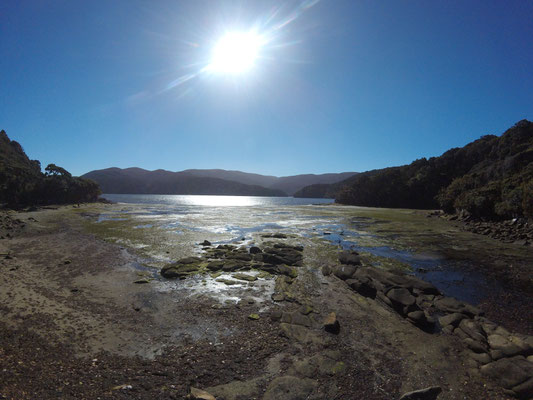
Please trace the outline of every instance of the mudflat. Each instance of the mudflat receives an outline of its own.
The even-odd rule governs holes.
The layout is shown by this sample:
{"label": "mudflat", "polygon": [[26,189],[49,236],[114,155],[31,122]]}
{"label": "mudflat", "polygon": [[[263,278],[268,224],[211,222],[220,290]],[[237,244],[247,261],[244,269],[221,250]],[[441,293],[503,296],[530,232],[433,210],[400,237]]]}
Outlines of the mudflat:
{"label": "mudflat", "polygon": [[[145,215],[134,206],[96,204],[2,214],[0,309],[0,399],[94,398],[165,399],[195,398],[191,387],[203,389],[217,399],[394,399],[409,391],[439,386],[438,399],[505,399],[511,396],[530,397],[532,384],[531,297],[531,249],[464,232],[446,221],[428,219],[420,212],[330,206],[304,208],[315,219],[279,216],[279,230],[251,216],[249,210],[211,213],[209,223],[191,217],[174,231],[157,214]],[[245,229],[205,230],[205,225],[225,226],[232,221]],[[170,265],[176,273],[175,280],[162,277],[159,270]],[[457,280],[440,270],[456,266]],[[425,275],[434,280],[428,287],[420,282]],[[478,287],[468,284],[480,276],[484,280]],[[498,373],[508,365],[518,366],[509,373]],[[466,297],[453,303],[453,294]],[[348,245],[356,237],[357,247]]]}

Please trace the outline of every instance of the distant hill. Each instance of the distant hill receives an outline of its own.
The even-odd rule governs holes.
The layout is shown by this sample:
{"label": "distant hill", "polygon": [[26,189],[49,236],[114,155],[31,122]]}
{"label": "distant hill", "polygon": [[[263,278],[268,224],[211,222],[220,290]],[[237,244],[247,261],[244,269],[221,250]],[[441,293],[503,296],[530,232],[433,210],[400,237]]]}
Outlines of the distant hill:
{"label": "distant hill", "polygon": [[149,171],[138,168],[129,168],[125,169],[115,168],[110,168],[90,172],[82,176],[98,182],[104,193],[137,194],[186,194],[209,195],[238,195],[261,196],[288,196],[284,191],[266,188],[258,185],[253,185],[217,178],[197,176],[187,172],[173,172],[162,170]]}
{"label": "distant hill", "polygon": [[523,119],[500,136],[487,135],[461,148],[454,148],[437,157],[419,159],[408,165],[364,172],[334,185],[312,185],[301,190],[294,196],[305,196],[314,195],[333,196],[339,203],[362,206],[430,209],[441,208],[448,212],[465,210],[478,217],[497,218],[505,218],[525,216],[533,217],[533,123]]}
{"label": "distant hill", "polygon": [[329,173],[317,175],[313,174],[306,174],[281,177],[269,176],[238,171],[232,171],[217,169],[206,170],[192,169],[182,171],[197,176],[217,178],[229,180],[247,184],[264,186],[268,188],[281,190],[291,196],[303,187],[314,184],[330,184],[342,181],[356,174],[355,172],[333,173]]}
{"label": "distant hill", "polygon": [[17,208],[30,205],[56,204],[73,203],[95,201],[100,193],[98,186],[95,182],[89,180],[71,176],[69,172],[53,164],[49,164],[45,169],[45,173],[41,173],[41,166],[39,161],[29,159],[21,146],[18,142],[10,140],[3,129],[0,133],[0,204],[13,208]]}
{"label": "distant hill", "polygon": [[269,176],[238,171],[232,171],[217,169],[204,170],[200,169],[190,169],[178,172],[174,172],[162,170],[150,171],[138,168],[118,169],[117,167],[88,172],[83,177],[92,179],[99,183],[105,193],[190,194],[217,194],[271,196],[285,196],[290,195],[305,186],[314,183],[336,183],[356,173],[350,172],[335,174],[309,175],[301,175],[282,177]]}

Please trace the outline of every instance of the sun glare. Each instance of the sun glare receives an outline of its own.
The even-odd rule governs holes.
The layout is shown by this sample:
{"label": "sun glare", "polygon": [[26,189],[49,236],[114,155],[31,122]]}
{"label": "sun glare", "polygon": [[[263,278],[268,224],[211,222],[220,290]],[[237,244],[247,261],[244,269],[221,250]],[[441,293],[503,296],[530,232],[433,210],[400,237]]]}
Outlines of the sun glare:
{"label": "sun glare", "polygon": [[232,32],[224,35],[215,45],[213,49],[211,61],[209,67],[210,70],[216,73],[237,75],[245,72],[253,67],[258,56],[263,43],[261,36],[253,32]]}

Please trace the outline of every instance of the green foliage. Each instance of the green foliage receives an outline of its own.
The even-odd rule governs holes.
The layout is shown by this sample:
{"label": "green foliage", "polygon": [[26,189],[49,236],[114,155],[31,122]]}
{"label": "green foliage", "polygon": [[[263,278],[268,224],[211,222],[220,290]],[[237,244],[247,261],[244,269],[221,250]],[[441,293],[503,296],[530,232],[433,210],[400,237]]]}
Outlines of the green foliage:
{"label": "green foliage", "polygon": [[[340,203],[376,207],[433,209],[439,207],[448,212],[465,210],[478,217],[497,218],[533,216],[533,196],[531,187],[533,180],[533,123],[525,120],[508,129],[501,137],[486,135],[462,148],[451,149],[439,157],[419,159],[408,165],[362,173],[333,186],[336,193],[336,201]],[[321,188],[325,193],[328,188]]]}
{"label": "green foliage", "polygon": [[4,130],[0,132],[0,203],[15,208],[32,205],[77,203],[95,201],[101,193],[98,184],[91,180],[74,177],[66,170],[54,164],[50,164],[45,168],[46,174],[41,173],[41,167],[39,161],[29,160],[19,143],[9,140]]}

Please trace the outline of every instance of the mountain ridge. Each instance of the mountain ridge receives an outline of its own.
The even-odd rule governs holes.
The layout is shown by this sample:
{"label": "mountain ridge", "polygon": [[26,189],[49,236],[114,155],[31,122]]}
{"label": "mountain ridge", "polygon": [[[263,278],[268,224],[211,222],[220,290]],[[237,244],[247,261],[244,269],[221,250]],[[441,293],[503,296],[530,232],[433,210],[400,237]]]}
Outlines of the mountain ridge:
{"label": "mountain ridge", "polygon": [[104,169],[91,171],[81,176],[91,179],[99,183],[104,193],[139,194],[224,194],[271,196],[284,196],[291,195],[308,184],[324,182],[331,183],[337,182],[355,174],[354,172],[315,174],[303,174],[292,176],[278,177],[233,170],[213,169],[189,169],[175,172],[161,169],[151,171],[136,167],[123,168],[112,167]]}

